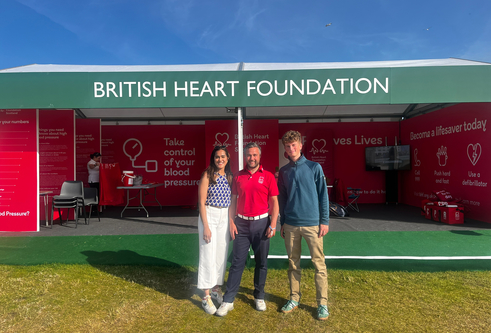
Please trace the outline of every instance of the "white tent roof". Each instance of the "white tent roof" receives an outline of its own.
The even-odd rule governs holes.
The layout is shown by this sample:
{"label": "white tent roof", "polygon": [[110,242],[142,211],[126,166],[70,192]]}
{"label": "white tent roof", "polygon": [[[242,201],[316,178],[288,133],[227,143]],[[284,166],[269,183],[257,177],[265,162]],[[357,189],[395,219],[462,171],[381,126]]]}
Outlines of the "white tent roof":
{"label": "white tent roof", "polygon": [[424,67],[433,66],[458,66],[491,65],[491,64],[475,61],[452,58],[446,59],[407,60],[397,61],[382,61],[360,62],[336,62],[298,63],[240,63],[218,64],[164,65],[133,65],[129,66],[117,65],[68,65],[46,64],[35,64],[0,70],[1,73],[34,73],[57,72],[171,72],[180,71],[184,72],[189,71],[235,71],[288,70],[323,69],[372,68]]}
{"label": "white tent roof", "polygon": [[152,72],[201,71],[237,71],[239,67],[239,63],[233,63],[229,64],[209,64],[187,65],[134,65],[130,66],[118,65],[68,65],[46,64],[35,64],[7,69],[0,70],[0,73],[35,73],[58,72],[141,72]]}
{"label": "white tent roof", "polygon": [[245,63],[243,70],[249,71],[258,70],[290,70],[313,69],[335,69],[358,68],[387,68],[410,67],[444,66],[462,66],[483,65],[482,62],[471,61],[452,58],[446,59],[411,60],[399,61],[382,61],[360,62],[343,62],[321,63]]}

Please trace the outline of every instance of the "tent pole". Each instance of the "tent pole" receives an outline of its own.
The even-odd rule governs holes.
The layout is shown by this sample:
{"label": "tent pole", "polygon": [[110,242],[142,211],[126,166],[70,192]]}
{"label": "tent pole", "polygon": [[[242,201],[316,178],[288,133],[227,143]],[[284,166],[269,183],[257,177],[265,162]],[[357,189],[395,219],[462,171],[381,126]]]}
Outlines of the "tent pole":
{"label": "tent pole", "polygon": [[237,110],[238,120],[237,118],[238,128],[238,155],[239,171],[243,169],[243,121],[242,108],[238,106]]}

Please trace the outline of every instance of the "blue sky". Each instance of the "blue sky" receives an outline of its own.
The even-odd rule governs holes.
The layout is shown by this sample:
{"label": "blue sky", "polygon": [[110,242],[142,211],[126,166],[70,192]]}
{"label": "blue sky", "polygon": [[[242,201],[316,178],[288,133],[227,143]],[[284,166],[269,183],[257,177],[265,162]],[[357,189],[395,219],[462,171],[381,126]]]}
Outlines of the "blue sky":
{"label": "blue sky", "polygon": [[291,0],[234,1],[176,0],[0,0],[0,69],[33,64],[151,65],[250,62],[334,62],[427,59],[452,57],[491,62],[491,0],[446,1],[394,0],[333,1]]}

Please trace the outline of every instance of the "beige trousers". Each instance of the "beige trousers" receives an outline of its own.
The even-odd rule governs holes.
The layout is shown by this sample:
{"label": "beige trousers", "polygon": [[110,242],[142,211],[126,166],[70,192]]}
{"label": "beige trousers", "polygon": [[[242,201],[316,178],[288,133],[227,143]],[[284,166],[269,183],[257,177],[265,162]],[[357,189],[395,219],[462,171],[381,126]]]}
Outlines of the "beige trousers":
{"label": "beige trousers", "polygon": [[300,289],[301,275],[300,258],[301,260],[301,240],[304,238],[309,248],[312,260],[315,270],[316,300],[318,305],[327,305],[328,295],[328,289],[327,272],[323,250],[323,238],[318,238],[319,230],[319,226],[299,227],[284,224],[285,240],[285,245],[289,260],[289,264],[288,275],[290,283],[290,299],[299,302],[301,295]]}

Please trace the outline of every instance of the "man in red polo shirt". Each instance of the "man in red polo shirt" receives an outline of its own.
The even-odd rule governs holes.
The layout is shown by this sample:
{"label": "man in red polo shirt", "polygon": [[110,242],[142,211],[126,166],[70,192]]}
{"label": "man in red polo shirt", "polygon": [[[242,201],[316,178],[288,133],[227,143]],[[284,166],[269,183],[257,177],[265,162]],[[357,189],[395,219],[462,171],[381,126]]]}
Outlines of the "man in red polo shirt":
{"label": "man in red polo shirt", "polygon": [[265,170],[260,164],[261,150],[257,143],[253,142],[246,145],[244,152],[247,168],[240,171],[235,175],[232,190],[231,206],[229,210],[230,218],[230,233],[233,240],[233,260],[229,272],[226,291],[223,297],[223,302],[216,312],[217,316],[225,316],[233,307],[233,302],[238,291],[248,255],[249,247],[252,247],[256,264],[254,276],[254,293],[255,303],[257,311],[266,311],[266,305],[264,298],[264,289],[267,273],[267,260],[269,249],[269,239],[275,235],[277,221],[279,210],[277,197],[279,193],[274,174]]}

